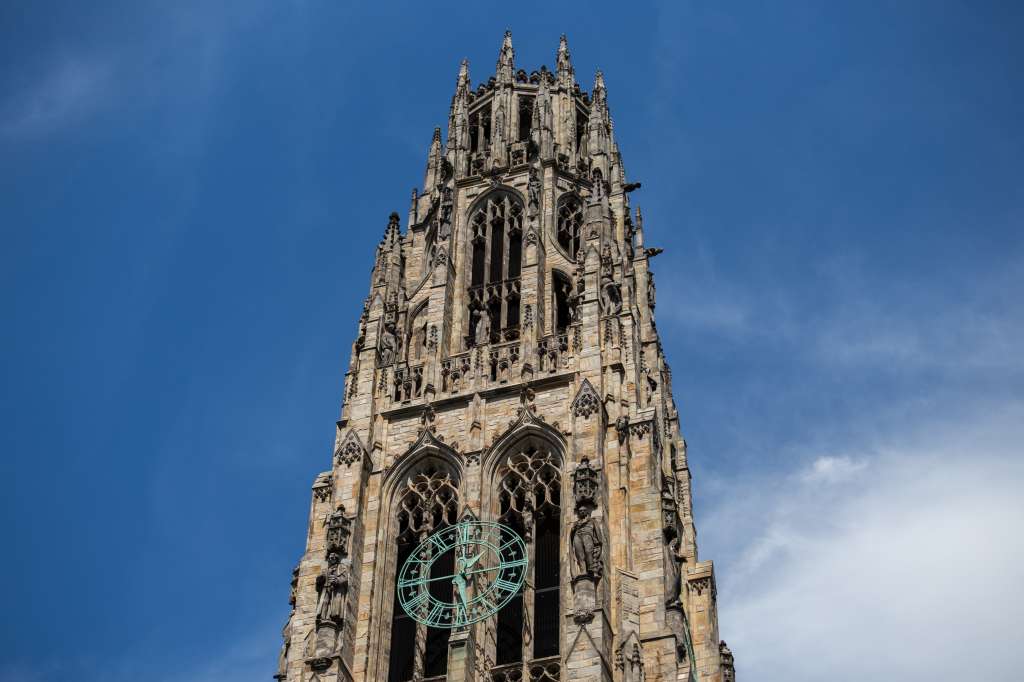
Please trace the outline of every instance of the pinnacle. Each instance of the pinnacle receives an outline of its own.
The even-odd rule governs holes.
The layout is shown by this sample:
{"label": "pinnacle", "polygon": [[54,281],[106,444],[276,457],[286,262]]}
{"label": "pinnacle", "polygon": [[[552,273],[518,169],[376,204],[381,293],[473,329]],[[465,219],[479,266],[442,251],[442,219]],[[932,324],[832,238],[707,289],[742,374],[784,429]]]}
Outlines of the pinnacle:
{"label": "pinnacle", "polygon": [[507,29],[504,33],[503,41],[502,46],[502,51],[508,49],[512,49],[512,37],[511,30]]}
{"label": "pinnacle", "polygon": [[435,126],[433,134],[432,143],[440,143],[441,137],[441,127]]}
{"label": "pinnacle", "polygon": [[605,89],[605,84],[603,74],[603,72],[599,69],[595,73],[594,89],[595,93],[599,88],[603,90]]}

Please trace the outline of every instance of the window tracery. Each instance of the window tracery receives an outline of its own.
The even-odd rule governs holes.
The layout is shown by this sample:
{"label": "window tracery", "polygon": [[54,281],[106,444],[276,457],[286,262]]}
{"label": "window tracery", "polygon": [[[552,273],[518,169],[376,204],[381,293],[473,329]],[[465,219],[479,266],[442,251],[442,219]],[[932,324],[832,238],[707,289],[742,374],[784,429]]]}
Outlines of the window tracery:
{"label": "window tracery", "polygon": [[[458,483],[449,472],[432,466],[408,477],[397,503],[397,566],[401,566],[420,542],[436,530],[456,523],[459,503]],[[447,646],[449,630],[430,628],[418,623],[406,614],[398,601],[397,590],[394,596],[390,642],[402,644],[390,647],[388,682],[401,682],[445,675],[447,671]],[[432,577],[449,575],[453,572],[452,555],[442,557],[431,566]],[[448,600],[452,597],[439,591],[452,588],[446,581],[431,582],[430,591],[438,590],[437,597]]]}
{"label": "window tracery", "polygon": [[559,653],[561,488],[562,484],[558,459],[548,448],[530,443],[509,456],[498,471],[498,521],[513,528],[526,539],[532,573],[527,582],[532,586],[499,612],[497,626],[497,661],[498,666],[542,659]]}
{"label": "window tracery", "polygon": [[519,198],[506,191],[496,191],[483,200],[474,211],[470,220],[472,257],[470,261],[470,284],[468,294],[468,314],[469,326],[466,337],[466,347],[479,346],[518,338],[520,317],[520,284],[524,207]]}
{"label": "window tracery", "polygon": [[583,217],[582,204],[574,194],[568,194],[559,202],[556,225],[556,235],[558,243],[570,258],[574,260],[577,258],[581,240]]}

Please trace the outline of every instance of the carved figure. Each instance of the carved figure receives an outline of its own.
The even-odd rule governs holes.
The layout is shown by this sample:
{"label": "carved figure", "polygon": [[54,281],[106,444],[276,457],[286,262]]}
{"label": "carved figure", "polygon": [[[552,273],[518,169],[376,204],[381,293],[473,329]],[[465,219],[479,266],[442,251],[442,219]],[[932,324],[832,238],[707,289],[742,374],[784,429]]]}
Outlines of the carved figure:
{"label": "carved figure", "polygon": [[584,501],[576,506],[577,519],[573,524],[570,533],[570,540],[573,550],[572,577],[589,576],[596,581],[603,575],[603,561],[602,557],[603,543],[602,535],[597,523],[590,515],[595,508],[594,504],[588,501]]}
{"label": "carved figure", "polygon": [[394,322],[389,321],[384,324],[379,345],[380,366],[390,365],[394,361],[397,350],[397,339]]}
{"label": "carved figure", "polygon": [[345,599],[349,585],[349,567],[341,561],[340,555],[334,551],[328,555],[326,570],[317,578],[316,585],[318,591],[317,616],[318,621],[332,621],[340,624],[344,620]]}
{"label": "carved figure", "polygon": [[656,293],[654,279],[654,273],[649,271],[647,281],[647,293],[648,305],[652,311],[656,306],[656,298],[655,300]]}
{"label": "carved figure", "polygon": [[489,337],[490,333],[488,316],[482,311],[481,311],[478,316],[474,331],[474,341],[476,346],[486,345],[489,341]]}
{"label": "carved figure", "polygon": [[673,535],[666,540],[665,547],[665,570],[664,574],[665,590],[664,598],[666,606],[676,606],[680,604],[682,565],[687,560],[682,550],[681,538]]}
{"label": "carved figure", "polygon": [[529,171],[528,192],[528,206],[531,215],[535,215],[539,210],[541,189],[541,185],[536,168],[531,166]]}
{"label": "carved figure", "polygon": [[605,270],[602,274],[600,288],[600,298],[602,313],[606,315],[616,315],[620,313],[622,308],[621,297],[621,287],[619,283],[614,281],[612,274],[610,270]]}

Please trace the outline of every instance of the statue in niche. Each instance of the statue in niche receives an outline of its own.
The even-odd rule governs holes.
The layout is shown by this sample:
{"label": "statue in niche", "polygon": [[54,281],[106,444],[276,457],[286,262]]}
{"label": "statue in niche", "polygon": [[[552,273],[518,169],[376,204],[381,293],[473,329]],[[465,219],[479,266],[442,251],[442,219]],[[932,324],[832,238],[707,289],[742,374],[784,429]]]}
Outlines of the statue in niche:
{"label": "statue in niche", "polygon": [[579,156],[581,160],[589,159],[589,136],[585,128],[580,138],[579,147]]}
{"label": "statue in niche", "polygon": [[621,287],[619,283],[614,281],[612,268],[607,268],[602,271],[600,286],[600,298],[602,313],[606,315],[616,315],[620,313],[622,308],[621,297]]}
{"label": "statue in niche", "polygon": [[536,168],[531,166],[529,170],[528,193],[528,207],[531,216],[535,216],[539,211],[541,190],[541,183]]}
{"label": "statue in niche", "polygon": [[395,330],[395,325],[393,321],[387,321],[384,325],[381,334],[379,349],[380,365],[385,366],[390,365],[394,361],[397,350],[397,336]]}
{"label": "statue in niche", "polygon": [[340,555],[336,552],[329,552],[327,559],[327,566],[325,571],[317,578],[316,585],[318,591],[317,616],[317,622],[330,621],[340,624],[344,620],[345,600],[349,585],[349,567],[341,561]]}
{"label": "statue in niche", "polygon": [[488,315],[484,311],[480,311],[477,318],[474,330],[474,341],[475,345],[480,346],[485,345],[489,342],[490,328]]}
{"label": "statue in niche", "polygon": [[443,185],[440,190],[441,194],[439,223],[438,230],[438,239],[442,241],[447,240],[451,233],[452,213],[453,209],[452,190],[449,186]]}
{"label": "statue in niche", "polygon": [[656,299],[655,301],[656,292],[654,280],[654,273],[649,271],[647,281],[647,296],[649,308],[654,311],[656,305]]}
{"label": "statue in niche", "polygon": [[591,515],[596,508],[594,502],[588,499],[583,499],[577,504],[575,509],[577,517],[570,531],[570,540],[573,551],[573,560],[571,564],[571,574],[573,579],[580,577],[590,577],[596,582],[603,573],[603,541],[600,529],[596,521]]}
{"label": "statue in niche", "polygon": [[666,531],[666,542],[664,547],[665,561],[664,585],[665,589],[664,597],[666,606],[681,606],[680,597],[682,586],[681,582],[682,576],[682,565],[687,560],[682,549],[682,540],[673,530],[671,534]]}

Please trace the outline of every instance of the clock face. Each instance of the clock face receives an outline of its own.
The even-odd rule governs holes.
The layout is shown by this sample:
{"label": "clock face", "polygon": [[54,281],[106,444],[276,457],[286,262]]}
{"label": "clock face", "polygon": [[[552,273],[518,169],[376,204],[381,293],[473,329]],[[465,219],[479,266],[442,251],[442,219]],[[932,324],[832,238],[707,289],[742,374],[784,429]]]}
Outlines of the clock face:
{"label": "clock face", "polygon": [[452,628],[461,627],[487,618],[507,604],[521,589],[525,581],[528,560],[524,541],[514,530],[497,522],[460,522],[436,532],[415,548],[402,567],[398,579],[397,587],[400,604],[408,615],[419,622],[435,628]]}

